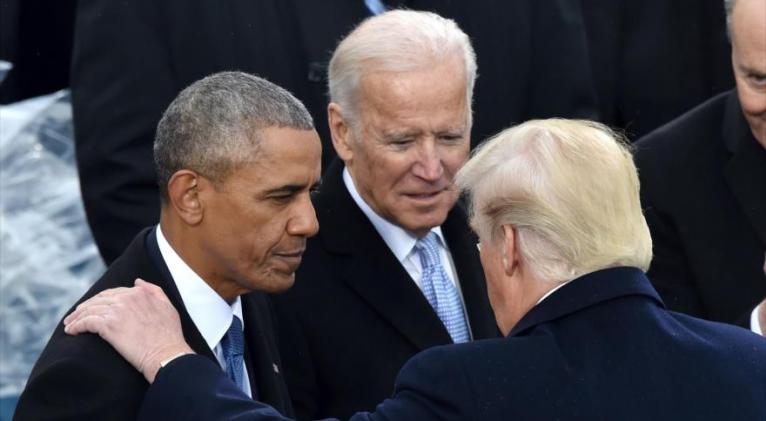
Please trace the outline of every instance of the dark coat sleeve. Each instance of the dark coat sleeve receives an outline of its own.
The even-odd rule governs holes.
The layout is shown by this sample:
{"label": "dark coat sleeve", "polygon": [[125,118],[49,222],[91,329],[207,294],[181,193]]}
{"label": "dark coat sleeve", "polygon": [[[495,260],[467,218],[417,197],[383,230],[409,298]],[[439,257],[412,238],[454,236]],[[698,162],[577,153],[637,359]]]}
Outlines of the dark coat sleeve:
{"label": "dark coat sleeve", "polygon": [[[202,420],[285,421],[289,420],[267,405],[251,400],[244,394],[208,359],[194,355],[177,358],[161,370],[155,381],[148,390],[139,413],[139,420],[173,419]],[[451,358],[443,358],[441,353],[427,351],[408,362],[400,373],[394,396],[380,404],[373,413],[358,413],[350,417],[351,421],[390,421],[464,420],[473,418],[469,407],[471,399],[467,397],[459,384],[465,373],[455,369]]]}

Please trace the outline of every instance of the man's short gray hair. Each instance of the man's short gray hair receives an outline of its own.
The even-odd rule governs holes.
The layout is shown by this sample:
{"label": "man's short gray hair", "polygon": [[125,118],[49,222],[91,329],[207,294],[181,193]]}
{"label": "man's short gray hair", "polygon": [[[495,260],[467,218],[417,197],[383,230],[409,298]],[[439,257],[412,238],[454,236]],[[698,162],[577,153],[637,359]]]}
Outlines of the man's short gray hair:
{"label": "man's short gray hair", "polygon": [[482,241],[497,241],[503,225],[509,224],[515,228],[521,258],[538,281],[563,282],[596,270],[618,266],[632,266],[647,270],[652,256],[652,242],[640,204],[638,174],[626,141],[602,124],[586,121],[551,119],[530,121],[502,132],[479,147],[473,156],[457,174],[456,183],[470,197],[472,224]]}
{"label": "man's short gray hair", "polygon": [[312,117],[302,103],[286,90],[262,78],[241,72],[220,72],[195,82],[180,93],[165,111],[158,125],[154,145],[154,158],[162,199],[167,200],[167,185],[172,175],[182,169],[192,170],[217,182],[221,182],[239,165],[253,158],[259,143],[259,130],[270,127],[285,127],[308,131],[314,128]]}
{"label": "man's short gray hair", "polygon": [[477,69],[475,53],[468,37],[453,21],[430,12],[403,10],[393,10],[366,19],[341,41],[335,50],[329,65],[328,76],[330,100],[340,105],[346,119],[353,121],[355,116],[360,80],[365,71],[384,71],[403,72],[427,67],[453,57],[459,57],[463,60],[466,79],[466,102],[470,108]]}

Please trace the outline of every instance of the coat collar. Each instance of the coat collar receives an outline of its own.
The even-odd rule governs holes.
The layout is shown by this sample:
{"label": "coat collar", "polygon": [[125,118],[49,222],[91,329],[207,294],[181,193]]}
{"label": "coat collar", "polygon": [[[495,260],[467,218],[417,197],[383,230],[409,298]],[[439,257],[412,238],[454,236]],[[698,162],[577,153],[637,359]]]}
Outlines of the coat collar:
{"label": "coat collar", "polygon": [[658,306],[665,306],[645,275],[640,269],[632,267],[616,267],[601,270],[584,275],[566,284],[529,311],[512,329],[509,336],[519,336],[535,326],[546,323],[612,299],[631,295],[642,296],[655,301]]}
{"label": "coat collar", "polygon": [[[321,229],[317,240],[322,242],[327,251],[347,260],[344,272],[339,274],[344,282],[416,347],[422,349],[451,342],[450,336],[419,289],[393,254],[368,219],[355,203],[343,183],[342,174],[343,163],[337,159],[328,169],[319,194],[314,198]],[[441,228],[452,255],[460,282],[474,338],[496,337],[498,332],[487,296],[482,270],[474,247],[475,239],[470,239],[472,235],[467,225],[465,212],[457,205],[450,213]]]}

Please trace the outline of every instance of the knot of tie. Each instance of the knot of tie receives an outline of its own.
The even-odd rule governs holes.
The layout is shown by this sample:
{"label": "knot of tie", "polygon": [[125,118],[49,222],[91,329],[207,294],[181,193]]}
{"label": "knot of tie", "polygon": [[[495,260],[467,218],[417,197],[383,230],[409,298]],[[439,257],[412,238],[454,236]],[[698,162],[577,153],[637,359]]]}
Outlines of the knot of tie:
{"label": "knot of tie", "polygon": [[439,240],[437,236],[434,232],[429,232],[426,236],[418,240],[415,247],[418,252],[423,270],[430,270],[440,266],[441,264],[439,253]]}

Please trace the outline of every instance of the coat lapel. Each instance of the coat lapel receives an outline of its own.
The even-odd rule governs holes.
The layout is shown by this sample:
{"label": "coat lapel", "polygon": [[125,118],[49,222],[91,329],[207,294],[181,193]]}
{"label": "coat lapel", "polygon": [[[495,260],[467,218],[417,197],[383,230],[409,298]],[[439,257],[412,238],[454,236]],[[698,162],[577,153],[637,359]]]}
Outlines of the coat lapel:
{"label": "coat lapel", "polygon": [[272,322],[269,312],[269,307],[265,297],[259,293],[251,293],[242,296],[242,303],[243,317],[245,321],[245,342],[246,362],[248,370],[253,398],[269,403],[285,415],[291,415],[290,405],[287,401],[287,392],[280,371],[278,353],[273,336]]}
{"label": "coat lapel", "polygon": [[728,100],[723,133],[727,149],[733,153],[724,170],[725,178],[731,190],[762,243],[766,245],[766,149],[756,141],[742,113],[739,103],[735,94]]}
{"label": "coat lapel", "polygon": [[187,311],[178,290],[167,266],[162,258],[156,238],[155,228],[149,230],[145,238],[145,248],[153,266],[157,269],[158,273],[157,279],[147,280],[161,287],[173,305],[178,311],[185,340],[196,353],[208,357],[218,364],[218,361],[199,331]]}
{"label": "coat lapel", "polygon": [[400,263],[389,249],[372,224],[354,202],[344,185],[342,178],[343,163],[336,160],[328,170],[321,194],[317,199],[317,207],[325,214],[319,215],[321,230],[332,235],[323,235],[322,239],[331,253],[344,257],[347,263],[344,271],[341,275],[345,283],[411,343],[420,350],[437,345],[451,343],[451,338],[420,290]]}

